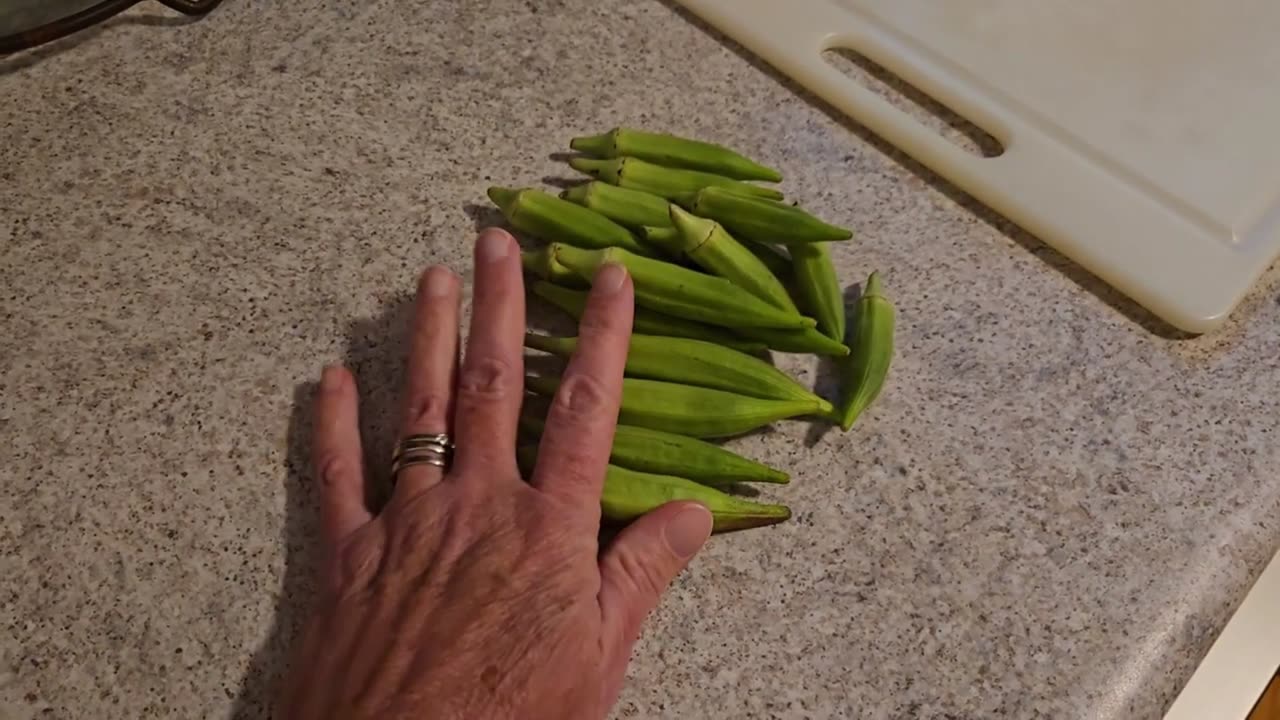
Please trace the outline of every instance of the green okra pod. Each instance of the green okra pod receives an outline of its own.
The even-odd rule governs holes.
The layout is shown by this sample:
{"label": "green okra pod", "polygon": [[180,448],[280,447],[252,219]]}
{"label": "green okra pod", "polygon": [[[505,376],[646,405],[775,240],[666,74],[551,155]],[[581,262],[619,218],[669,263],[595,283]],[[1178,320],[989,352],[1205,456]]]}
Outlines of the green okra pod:
{"label": "green okra pod", "polygon": [[[787,473],[739,455],[720,446],[694,438],[651,429],[625,425],[618,425],[615,431],[609,462],[615,465],[644,472],[685,477],[704,485],[726,486],[741,482],[787,483],[790,479]],[[520,419],[522,429],[534,435],[541,435],[545,425],[545,412],[535,412],[527,402]]]}
{"label": "green okra pod", "polygon": [[647,244],[660,249],[672,256],[683,256],[681,233],[673,226],[644,226],[637,231]]}
{"label": "green okra pod", "polygon": [[759,257],[736,240],[716,222],[694,216],[675,205],[670,205],[670,216],[673,224],[680,234],[681,248],[685,255],[713,274],[726,279],[778,308],[798,314],[798,310],[783,284]]}
{"label": "green okra pod", "polygon": [[[812,352],[816,355],[829,355],[842,358],[850,353],[845,343],[828,337],[812,328],[806,328],[801,331],[782,331],[778,329],[756,328],[741,328],[734,332],[779,352]],[[745,245],[772,270],[774,277],[791,279],[791,261],[771,246],[756,242]],[[646,242],[667,252],[677,252],[681,233],[675,228],[659,228],[647,227],[642,230]],[[723,342],[720,344],[734,347],[729,343]]]}
{"label": "green okra pod", "polygon": [[736,330],[737,334],[747,339],[763,343],[770,350],[792,353],[809,353],[826,356],[843,357],[850,354],[850,349],[846,345],[827,336],[813,328],[806,328],[802,330],[787,330],[752,328]]}
{"label": "green okra pod", "polygon": [[882,293],[881,281],[878,273],[874,272],[868,278],[862,295],[856,305],[851,330],[852,352],[845,362],[842,373],[843,397],[838,410],[838,417],[841,428],[847,432],[862,412],[877,398],[885,382],[893,355],[895,312],[893,305]]}
{"label": "green okra pod", "polygon": [[819,331],[838,342],[845,338],[846,319],[843,294],[831,256],[828,243],[811,243],[800,245],[790,247],[796,285],[805,311],[817,320]]}
{"label": "green okra pod", "polygon": [[[619,423],[659,430],[692,437],[709,438],[738,435],[767,425],[777,420],[799,416],[821,414],[822,404],[808,400],[782,400],[764,399],[708,388],[637,378],[624,378]],[[552,396],[559,385],[559,379],[530,375],[525,382],[526,389],[541,395]]]}
{"label": "green okra pod", "polygon": [[[805,388],[784,372],[761,359],[712,343],[691,339],[632,334],[625,369],[626,376],[652,379],[723,390],[765,399],[798,400],[817,403],[820,413],[830,413],[831,404]],[[568,358],[574,353],[578,343],[577,337],[562,338],[528,334],[525,341],[527,347]]]}
{"label": "green okra pod", "polygon": [[783,203],[767,202],[712,187],[707,187],[698,191],[671,198],[696,215],[717,221],[743,240],[768,243],[797,244],[847,240],[853,236],[852,231],[822,221],[800,208]]}
{"label": "green okra pod", "polygon": [[548,245],[533,251],[525,251],[521,253],[521,261],[525,271],[538,277],[543,280],[567,287],[585,287],[587,282],[576,273],[560,264],[554,257]]}
{"label": "green okra pod", "polygon": [[514,189],[490,187],[487,194],[515,229],[549,241],[559,241],[586,248],[620,247],[639,255],[653,255],[652,251],[641,243],[629,230],[596,212],[536,189]]}
{"label": "green okra pod", "polygon": [[[651,335],[698,339],[738,350],[745,353],[758,353],[768,349],[764,342],[744,339],[723,328],[667,315],[638,306],[634,311],[633,332]],[[588,293],[569,289],[545,282],[537,282],[531,288],[534,294],[559,308],[577,320],[581,319],[585,309]]]}
{"label": "green okra pod", "polygon": [[682,477],[641,472],[611,465],[606,471],[601,498],[602,515],[614,521],[630,521],[670,502],[689,500],[702,504],[710,511],[713,518],[713,533],[747,529],[777,524],[790,518],[792,511],[785,505],[759,503],[743,499]]}
{"label": "green okra pod", "polygon": [[[601,497],[601,512],[603,517],[616,522],[628,522],[673,501],[692,500],[704,505],[713,515],[713,532],[722,532],[767,526],[788,520],[792,512],[787,506],[752,502],[682,477],[642,472],[610,464],[606,468]],[[530,472],[536,463],[537,447],[526,444],[518,449],[519,462],[524,472]]]}
{"label": "green okra pod", "polygon": [[764,264],[785,286],[792,278],[792,266],[790,258],[775,246],[771,244],[756,242],[743,242],[743,246],[758,257]]}
{"label": "green okra pod", "polygon": [[723,278],[712,276],[665,262],[639,256],[617,247],[600,250],[586,250],[556,243],[552,245],[555,256],[560,263],[588,279],[593,278],[598,269],[608,263],[618,263],[628,270],[633,282],[636,304],[670,315],[732,328],[756,327],[801,329],[816,326],[814,320],[772,305]]}
{"label": "green okra pod", "polygon": [[597,179],[622,187],[650,193],[670,200],[685,194],[692,193],[708,186],[718,186],[731,193],[776,200],[782,199],[783,195],[779,191],[700,171],[665,167],[631,157],[616,158],[607,160],[576,157],[568,160],[571,167]]}
{"label": "green okra pod", "polygon": [[645,226],[670,227],[669,202],[663,198],[649,193],[609,184],[598,180],[576,185],[561,192],[561,198],[590,209],[628,228],[639,229]]}
{"label": "green okra pod", "polygon": [[781,181],[782,177],[777,170],[760,164],[728,148],[719,145],[666,134],[653,133],[621,127],[601,135],[572,138],[570,145],[573,150],[598,157],[611,158],[630,156],[660,165],[704,171],[739,180]]}
{"label": "green okra pod", "polygon": [[[846,345],[812,328],[800,330],[787,330],[756,328],[736,330],[732,333],[712,326],[666,315],[637,306],[635,312],[634,331],[643,334],[693,338],[712,342],[749,353],[758,353],[766,349],[790,353],[809,353],[826,356],[845,357],[851,352]],[[577,317],[581,316],[581,306],[576,310],[569,309],[555,299],[544,297]],[[647,228],[656,232],[678,234],[674,228],[667,229]],[[580,293],[579,303],[585,303],[586,293]],[[534,291],[542,297],[543,293],[536,285]],[[570,293],[562,288],[554,288],[559,293]],[[789,259],[785,269],[790,270]]]}
{"label": "green okra pod", "polygon": [[645,243],[661,251],[662,255],[685,267],[698,267],[693,261],[686,257],[683,251],[683,242],[681,233],[674,227],[645,226],[637,230],[637,234],[643,239]]}
{"label": "green okra pod", "polygon": [[[791,259],[774,245],[755,242],[741,244],[759,259],[785,285],[792,278]],[[672,256],[682,255],[682,236],[675,227],[666,227],[644,226],[637,231],[647,244],[660,249]]]}

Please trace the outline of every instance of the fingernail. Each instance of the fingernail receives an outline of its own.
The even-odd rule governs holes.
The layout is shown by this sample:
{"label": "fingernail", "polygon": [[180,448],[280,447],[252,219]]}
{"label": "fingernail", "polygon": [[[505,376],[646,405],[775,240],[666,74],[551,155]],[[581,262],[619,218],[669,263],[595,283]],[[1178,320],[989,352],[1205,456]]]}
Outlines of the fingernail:
{"label": "fingernail", "polygon": [[706,508],[698,503],[687,507],[675,515],[667,524],[664,533],[668,545],[676,555],[683,559],[687,559],[693,556],[707,540],[712,530],[712,515]]}
{"label": "fingernail", "polygon": [[424,288],[425,294],[429,297],[440,297],[448,294],[452,288],[453,274],[449,269],[443,266],[434,266],[428,270],[424,279]]}
{"label": "fingernail", "polygon": [[611,294],[619,290],[627,276],[626,268],[616,263],[607,263],[595,275],[592,282],[592,288],[606,294]]}
{"label": "fingernail", "polygon": [[504,231],[494,228],[488,228],[481,232],[477,242],[476,254],[479,261],[487,263],[501,260],[507,256],[513,243],[511,236]]}
{"label": "fingernail", "polygon": [[330,392],[338,389],[342,383],[342,372],[340,368],[335,366],[325,367],[322,373],[320,384],[320,390]]}

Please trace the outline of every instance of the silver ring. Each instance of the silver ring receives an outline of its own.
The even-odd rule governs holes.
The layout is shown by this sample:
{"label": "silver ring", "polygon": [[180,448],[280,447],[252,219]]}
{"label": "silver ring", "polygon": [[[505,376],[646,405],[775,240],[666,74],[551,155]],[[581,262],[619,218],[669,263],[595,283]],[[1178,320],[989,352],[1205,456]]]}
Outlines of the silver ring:
{"label": "silver ring", "polygon": [[422,447],[442,447],[451,450],[454,446],[450,437],[444,433],[437,434],[418,434],[409,436],[403,439],[399,444],[397,451],[398,454],[406,450]]}
{"label": "silver ring", "polygon": [[415,465],[427,464],[446,469],[451,461],[453,443],[447,434],[422,434],[409,436],[400,441],[392,458],[391,477],[393,485],[399,472],[405,468]]}

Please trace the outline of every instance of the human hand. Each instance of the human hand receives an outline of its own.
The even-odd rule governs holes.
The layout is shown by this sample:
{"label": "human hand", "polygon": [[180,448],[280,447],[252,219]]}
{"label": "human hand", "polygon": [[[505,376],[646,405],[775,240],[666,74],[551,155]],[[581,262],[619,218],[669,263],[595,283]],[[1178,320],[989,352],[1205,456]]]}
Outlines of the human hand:
{"label": "human hand", "polygon": [[604,718],[615,702],[642,621],[711,532],[712,515],[697,503],[670,503],[633,522],[599,553],[600,494],[615,427],[632,320],[633,288],[624,269],[614,264],[599,271],[578,333],[582,339],[550,409],[536,469],[526,484],[514,459],[518,419],[523,393],[524,292],[518,249],[511,235],[491,228],[481,234],[476,246],[473,315],[465,361],[458,370],[460,280],[443,266],[430,268],[420,280],[409,359],[401,436],[450,433],[457,446],[448,472],[427,464],[401,469],[390,501],[376,516],[366,508],[355,382],[344,368],[326,368],[316,398],[313,459],[320,496],[325,557],[320,602],[302,637],[278,707],[286,718]]}

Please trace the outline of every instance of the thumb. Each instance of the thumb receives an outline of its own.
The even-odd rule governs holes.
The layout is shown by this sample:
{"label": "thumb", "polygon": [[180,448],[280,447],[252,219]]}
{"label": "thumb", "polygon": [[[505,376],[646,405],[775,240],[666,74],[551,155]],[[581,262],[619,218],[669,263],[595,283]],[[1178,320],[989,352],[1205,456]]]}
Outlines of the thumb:
{"label": "thumb", "polygon": [[708,539],[712,529],[712,515],[706,507],[696,502],[672,502],[659,507],[634,521],[620,533],[603,554],[600,561],[601,587],[599,598],[606,635],[611,647],[621,651],[625,662],[645,618],[657,605],[663,592]]}

